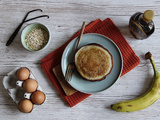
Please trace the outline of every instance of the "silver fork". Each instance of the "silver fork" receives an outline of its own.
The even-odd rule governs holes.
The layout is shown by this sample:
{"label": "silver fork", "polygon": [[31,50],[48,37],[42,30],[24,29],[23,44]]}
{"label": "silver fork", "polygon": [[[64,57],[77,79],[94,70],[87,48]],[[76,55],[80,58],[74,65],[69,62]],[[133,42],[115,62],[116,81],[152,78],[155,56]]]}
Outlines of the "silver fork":
{"label": "silver fork", "polygon": [[[69,82],[70,81],[71,81],[73,73],[75,69],[75,64],[73,59],[73,62],[72,62],[68,64],[65,76],[65,80]],[[80,41],[82,37],[85,27],[85,22],[83,22],[80,35],[78,41],[76,48],[76,52],[78,48],[79,47]]]}

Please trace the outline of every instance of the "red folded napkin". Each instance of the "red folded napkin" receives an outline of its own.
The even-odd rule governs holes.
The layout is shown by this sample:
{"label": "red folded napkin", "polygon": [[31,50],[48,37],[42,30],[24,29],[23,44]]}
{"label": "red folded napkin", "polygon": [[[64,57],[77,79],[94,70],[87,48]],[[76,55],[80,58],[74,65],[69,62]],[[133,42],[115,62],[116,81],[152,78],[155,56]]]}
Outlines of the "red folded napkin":
{"label": "red folded napkin", "polygon": [[[122,54],[123,60],[123,68],[121,76],[125,74],[131,70],[135,67],[140,63],[140,60],[136,55],[130,46],[122,35],[119,30],[111,20],[112,19],[108,18],[103,21],[102,21],[99,19],[93,21],[85,27],[84,35],[86,33],[97,33],[102,34],[108,37],[116,43],[116,44],[119,48]],[[61,57],[65,48],[68,43],[80,34],[80,31],[79,31],[74,35],[73,34],[72,38],[60,47],[41,60],[42,64],[41,65],[48,77],[53,84],[57,89],[63,98],[69,105],[71,107],[72,107],[83,100],[89,96],[91,95],[89,94],[87,94],[79,92],[79,91],[70,96],[66,96],[57,79],[52,71],[52,69],[56,66],[61,63]]]}

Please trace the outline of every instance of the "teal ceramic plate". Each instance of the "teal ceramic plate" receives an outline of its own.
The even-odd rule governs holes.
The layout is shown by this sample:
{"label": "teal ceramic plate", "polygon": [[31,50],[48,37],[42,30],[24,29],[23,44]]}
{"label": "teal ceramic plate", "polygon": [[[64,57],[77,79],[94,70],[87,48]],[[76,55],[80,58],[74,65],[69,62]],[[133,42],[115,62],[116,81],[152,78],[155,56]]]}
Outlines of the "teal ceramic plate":
{"label": "teal ceramic plate", "polygon": [[[105,36],[100,34],[92,33],[87,33],[89,34],[84,34],[81,40],[79,48],[80,47],[87,44],[96,43],[101,45],[104,47],[109,50],[113,57],[113,68],[111,72],[104,80],[92,82],[84,79],[80,76],[76,70],[75,71],[70,82],[68,82],[72,87],[81,92],[91,94],[103,91],[107,89],[115,83],[115,82],[120,76],[122,69],[123,65],[122,56],[120,51],[116,44],[111,40]],[[77,42],[78,41],[76,37],[75,39],[70,42],[65,49],[62,56],[61,65],[63,74],[65,77],[66,70],[69,63],[73,61],[74,56]]]}

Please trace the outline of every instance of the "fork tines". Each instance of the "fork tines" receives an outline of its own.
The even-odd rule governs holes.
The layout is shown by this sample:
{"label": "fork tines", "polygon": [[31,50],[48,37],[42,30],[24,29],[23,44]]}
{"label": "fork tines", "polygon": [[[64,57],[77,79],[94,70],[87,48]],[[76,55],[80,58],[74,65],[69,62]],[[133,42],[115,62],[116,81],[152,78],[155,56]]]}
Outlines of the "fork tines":
{"label": "fork tines", "polygon": [[69,82],[70,81],[71,81],[74,70],[75,66],[73,63],[70,63],[67,68],[65,76],[65,80]]}

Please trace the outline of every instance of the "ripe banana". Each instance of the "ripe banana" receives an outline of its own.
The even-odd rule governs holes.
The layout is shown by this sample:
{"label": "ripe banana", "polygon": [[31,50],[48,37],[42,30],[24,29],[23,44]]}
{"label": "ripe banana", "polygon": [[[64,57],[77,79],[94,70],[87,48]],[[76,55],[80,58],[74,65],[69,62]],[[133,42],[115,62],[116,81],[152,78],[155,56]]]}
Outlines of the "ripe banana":
{"label": "ripe banana", "polygon": [[136,111],[141,110],[148,107],[158,100],[160,97],[160,75],[155,65],[155,62],[154,62],[152,54],[149,52],[145,54],[145,58],[148,59],[150,59],[150,61],[154,70],[154,77],[150,87],[146,92],[139,97],[131,100],[126,101],[122,101],[112,105],[111,106],[112,109],[117,111],[120,112],[132,112]]}

